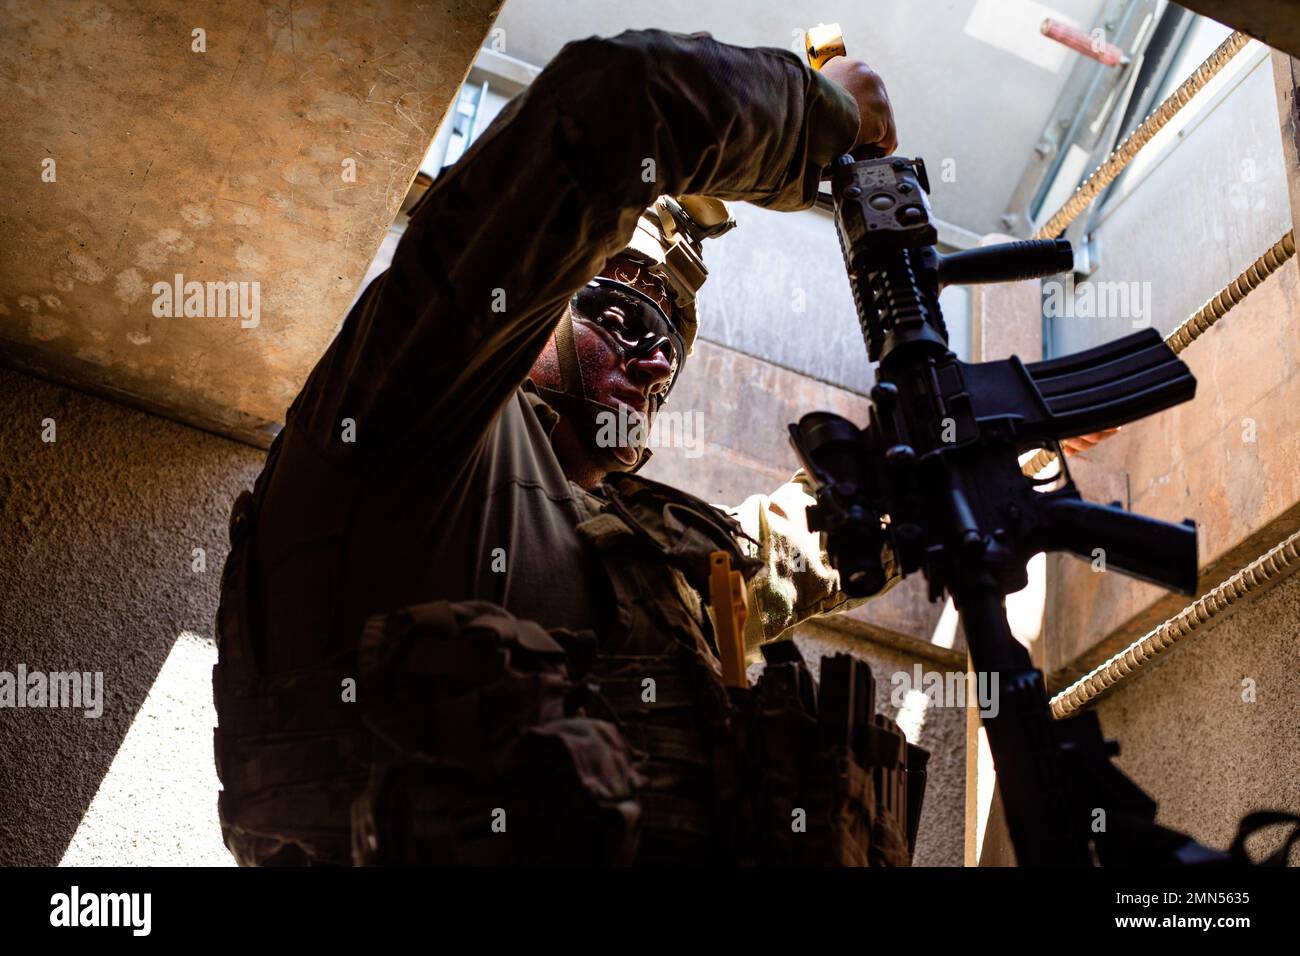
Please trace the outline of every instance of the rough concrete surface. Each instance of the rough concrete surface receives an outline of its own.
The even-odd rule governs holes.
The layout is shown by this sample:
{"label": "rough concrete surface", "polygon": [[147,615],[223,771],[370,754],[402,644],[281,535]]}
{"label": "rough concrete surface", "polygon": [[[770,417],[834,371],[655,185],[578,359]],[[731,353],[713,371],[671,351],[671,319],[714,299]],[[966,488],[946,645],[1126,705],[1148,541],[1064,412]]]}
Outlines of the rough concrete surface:
{"label": "rough concrete surface", "polygon": [[[1162,660],[1103,699],[1098,710],[1105,736],[1119,739],[1122,750],[1117,763],[1159,803],[1159,822],[1188,833],[1207,845],[1225,849],[1231,842],[1241,816],[1254,810],[1278,809],[1300,814],[1300,574],[1294,574],[1206,628],[1198,638],[1186,638]],[[1275,827],[1247,844],[1256,859],[1276,849],[1285,830]],[[1300,865],[1300,846],[1291,853],[1290,865]],[[1253,687],[1254,702],[1243,699]]]}
{"label": "rough concrete surface", "polygon": [[1294,5],[1283,0],[1185,0],[1182,4],[1195,12],[1234,27],[1278,49],[1286,50],[1300,57],[1300,20],[1295,15]]}
{"label": "rough concrete surface", "polygon": [[[128,735],[143,735],[128,750],[152,750],[152,758],[137,762],[130,782],[116,777],[112,790],[133,806],[113,820],[135,828],[130,838],[101,833],[93,840],[114,844],[116,852],[95,854],[97,863],[173,862],[195,859],[184,846],[161,855],[147,848],[157,833],[186,834],[208,849],[217,826],[215,785],[203,796],[192,772],[212,774],[210,682],[195,676],[185,683],[186,706],[141,709],[164,663],[184,631],[211,648],[220,572],[226,555],[228,510],[239,490],[252,484],[264,456],[257,450],[5,370],[0,370],[0,633],[0,670],[103,671],[104,709],[99,720],[68,710],[0,709],[0,865],[59,863]],[[204,549],[206,571],[194,572],[194,548]],[[54,442],[41,441],[46,419],[54,421]]]}
{"label": "rough concrete surface", "polygon": [[[1296,407],[1300,400],[1300,345],[1293,333],[1300,315],[1300,273],[1293,259],[1257,288],[1246,300],[1181,354],[1199,381],[1195,400],[1124,427],[1123,432],[1086,453],[1101,474],[1078,480],[1082,493],[1092,500],[1110,501],[1117,493],[1101,476],[1119,476],[1120,501],[1137,513],[1175,522],[1191,516],[1198,526],[1202,594],[1296,529],[1300,498],[1300,442],[1295,441]],[[1049,674],[1080,661],[1091,666],[1184,607],[1191,599],[1116,573],[1094,573],[1090,562],[1063,558],[1056,561],[1049,607]]]}
{"label": "rough concrete surface", "polygon": [[[284,410],[333,334],[495,15],[500,0],[407,3],[388,0],[318,0],[289,4],[244,0],[172,4],[111,0],[64,0],[58,3],[12,3],[0,10],[0,123],[7,132],[0,168],[0,331],[9,358],[39,372],[141,400],[182,418],[246,436],[282,419]],[[249,314],[205,307],[203,316],[156,315],[155,282],[171,283],[177,274],[194,283],[242,283]],[[258,291],[258,315],[251,316],[253,283]]]}

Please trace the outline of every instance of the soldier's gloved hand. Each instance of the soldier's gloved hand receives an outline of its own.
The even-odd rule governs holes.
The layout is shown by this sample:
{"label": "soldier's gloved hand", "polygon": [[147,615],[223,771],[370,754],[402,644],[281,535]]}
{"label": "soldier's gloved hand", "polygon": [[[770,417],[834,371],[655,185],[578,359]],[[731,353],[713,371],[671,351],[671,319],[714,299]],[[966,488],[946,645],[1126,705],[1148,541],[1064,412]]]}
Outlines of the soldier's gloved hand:
{"label": "soldier's gloved hand", "polygon": [[883,155],[891,155],[898,147],[896,125],[887,93],[883,81],[865,62],[844,57],[836,57],[824,63],[820,72],[847,91],[854,99],[858,107],[860,122],[859,134],[853,148],[870,146],[881,150]]}

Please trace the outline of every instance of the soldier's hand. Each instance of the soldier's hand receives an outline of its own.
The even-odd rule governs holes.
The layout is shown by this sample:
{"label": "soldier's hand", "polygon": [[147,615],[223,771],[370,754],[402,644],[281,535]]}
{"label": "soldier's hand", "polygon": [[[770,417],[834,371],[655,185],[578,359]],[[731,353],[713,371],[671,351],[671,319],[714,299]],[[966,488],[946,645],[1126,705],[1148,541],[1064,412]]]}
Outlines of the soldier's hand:
{"label": "soldier's hand", "polygon": [[898,145],[896,126],[888,96],[882,80],[865,62],[844,57],[834,57],[822,66],[821,72],[848,92],[857,104],[860,121],[859,135],[854,147],[873,146],[883,151],[883,155],[893,154]]}

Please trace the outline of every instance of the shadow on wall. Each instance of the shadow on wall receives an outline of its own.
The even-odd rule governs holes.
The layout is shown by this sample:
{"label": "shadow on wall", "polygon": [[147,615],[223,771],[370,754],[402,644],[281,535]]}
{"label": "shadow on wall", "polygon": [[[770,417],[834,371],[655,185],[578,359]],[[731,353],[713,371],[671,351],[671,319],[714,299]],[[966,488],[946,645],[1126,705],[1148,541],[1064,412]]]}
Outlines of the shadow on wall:
{"label": "shadow on wall", "polygon": [[[125,796],[141,831],[104,846],[80,842],[68,858],[107,864],[197,861],[190,847],[174,846],[162,860],[151,852],[148,828],[170,827],[209,846],[217,827],[215,774],[211,769],[211,693],[202,660],[215,658],[213,631],[230,504],[241,489],[251,487],[265,455],[251,448],[6,370],[0,370],[0,571],[0,672],[90,674],[103,691],[95,707],[0,707],[0,865],[56,865],[64,856],[120,749],[150,753],[150,760],[127,759],[114,769],[112,791]],[[201,795],[180,782],[186,775],[158,776],[160,758],[210,768],[213,789]],[[144,706],[169,654],[186,677],[160,706]],[[83,716],[101,707],[100,717]]]}

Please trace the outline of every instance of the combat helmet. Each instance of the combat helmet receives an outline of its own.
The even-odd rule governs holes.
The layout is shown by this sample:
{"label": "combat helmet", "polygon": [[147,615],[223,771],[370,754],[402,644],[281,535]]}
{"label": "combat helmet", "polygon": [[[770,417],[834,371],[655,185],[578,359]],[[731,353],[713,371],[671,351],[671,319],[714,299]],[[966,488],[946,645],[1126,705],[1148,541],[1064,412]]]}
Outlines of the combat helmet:
{"label": "combat helmet", "polygon": [[[640,214],[633,234],[622,254],[638,261],[649,274],[662,280],[671,300],[671,314],[665,316],[657,302],[651,308],[665,319],[680,342],[681,359],[690,354],[698,331],[697,295],[708,274],[702,258],[702,241],[724,234],[736,225],[721,200],[697,196],[661,196]],[[573,332],[573,307],[562,316],[554,331],[556,355],[564,387],[560,390],[536,386],[536,391],[550,405],[579,424],[578,432],[585,441],[595,444],[598,425],[604,415],[619,415],[618,411],[587,394]],[[592,284],[621,286],[628,294],[650,301],[642,292],[618,280],[596,279]],[[638,469],[650,458],[650,450],[643,445],[634,470]],[[579,294],[575,294],[574,303],[579,302]],[[664,401],[666,392],[657,399]]]}
{"label": "combat helmet", "polygon": [[641,258],[649,264],[649,271],[663,279],[673,300],[674,313],[670,318],[677,324],[689,354],[698,331],[697,295],[708,274],[702,258],[702,242],[725,233],[737,225],[722,200],[698,196],[661,196],[639,216],[635,232],[625,251]]}

